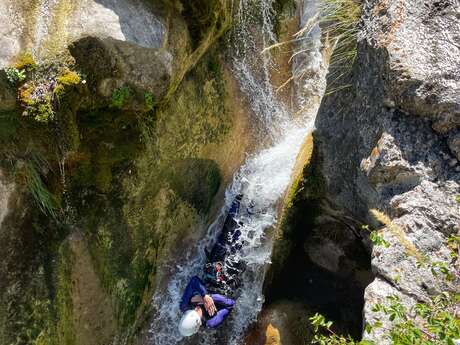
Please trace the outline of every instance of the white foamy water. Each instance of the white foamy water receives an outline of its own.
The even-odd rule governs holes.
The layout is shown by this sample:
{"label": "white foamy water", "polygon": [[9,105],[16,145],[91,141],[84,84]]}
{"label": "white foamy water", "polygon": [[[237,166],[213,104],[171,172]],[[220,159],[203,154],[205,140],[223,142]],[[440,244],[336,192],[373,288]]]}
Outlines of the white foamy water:
{"label": "white foamy water", "polygon": [[[246,95],[252,110],[257,129],[256,135],[265,146],[260,148],[258,152],[249,156],[234,177],[232,182],[226,190],[225,205],[213,224],[209,227],[206,237],[176,260],[177,264],[165,290],[157,292],[152,301],[153,307],[157,311],[150,328],[150,345],[195,344],[211,345],[216,344],[241,345],[246,328],[255,320],[263,305],[262,287],[267,266],[269,262],[272,248],[271,240],[266,232],[276,224],[278,203],[289,185],[296,158],[306,134],[312,129],[316,111],[303,111],[301,117],[295,120],[291,110],[278,100],[270,82],[270,69],[273,65],[268,54],[259,54],[264,47],[275,43],[272,24],[272,0],[240,0],[237,15],[237,25],[230,38],[232,46],[233,68],[242,90]],[[200,275],[205,262],[204,249],[212,244],[221,227],[226,214],[234,198],[237,194],[243,194],[239,213],[236,220],[240,223],[242,249],[236,256],[247,263],[247,267],[242,276],[242,285],[237,292],[237,304],[231,315],[218,330],[207,330],[187,339],[180,336],[177,326],[180,319],[179,302],[185,286],[193,275]],[[320,54],[311,54],[319,58]]]}

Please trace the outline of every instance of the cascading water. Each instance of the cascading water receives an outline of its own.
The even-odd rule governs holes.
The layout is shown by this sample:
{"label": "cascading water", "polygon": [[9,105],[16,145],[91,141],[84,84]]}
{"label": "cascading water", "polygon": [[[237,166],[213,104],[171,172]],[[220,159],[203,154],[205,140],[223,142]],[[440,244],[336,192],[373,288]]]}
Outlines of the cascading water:
{"label": "cascading water", "polygon": [[[236,26],[229,39],[232,46],[232,65],[242,91],[246,94],[255,118],[258,140],[265,145],[259,152],[249,157],[236,174],[226,193],[224,206],[220,214],[208,230],[207,236],[198,244],[189,250],[180,258],[166,289],[158,292],[154,297],[152,303],[157,312],[152,322],[150,330],[150,345],[193,344],[199,338],[199,344],[240,344],[246,329],[257,317],[263,303],[262,287],[266,266],[269,262],[272,245],[265,232],[276,224],[277,214],[277,204],[289,184],[296,157],[306,134],[312,129],[315,111],[300,112],[304,115],[294,119],[290,110],[277,99],[270,81],[270,69],[272,65],[269,54],[260,54],[264,47],[275,43],[272,20],[273,12],[272,6],[273,0],[240,0],[237,10]],[[230,317],[220,329],[203,332],[190,339],[181,338],[176,327],[181,315],[178,306],[183,290],[192,275],[200,275],[205,260],[204,247],[209,248],[221,227],[228,208],[237,194],[242,194],[241,209],[237,221],[242,224],[240,228],[242,234],[240,240],[243,246],[237,257],[247,263],[247,268],[242,277],[242,285],[237,293],[237,305]],[[324,74],[320,72],[321,63],[308,64],[309,68],[317,68],[316,77],[319,83]],[[322,54],[311,54],[310,56],[320,59]],[[318,51],[321,45],[313,45]]]}

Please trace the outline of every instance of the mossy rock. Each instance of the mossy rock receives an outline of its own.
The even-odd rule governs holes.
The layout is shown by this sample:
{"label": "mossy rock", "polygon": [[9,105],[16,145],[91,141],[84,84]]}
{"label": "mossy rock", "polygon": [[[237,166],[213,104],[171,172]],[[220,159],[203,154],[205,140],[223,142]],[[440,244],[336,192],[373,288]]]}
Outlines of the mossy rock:
{"label": "mossy rock", "polygon": [[190,158],[175,162],[171,166],[169,174],[171,176],[170,183],[173,190],[184,200],[191,204],[199,212],[204,213],[208,211],[213,197],[219,188],[221,179],[218,165],[214,161],[207,159],[196,159]]}

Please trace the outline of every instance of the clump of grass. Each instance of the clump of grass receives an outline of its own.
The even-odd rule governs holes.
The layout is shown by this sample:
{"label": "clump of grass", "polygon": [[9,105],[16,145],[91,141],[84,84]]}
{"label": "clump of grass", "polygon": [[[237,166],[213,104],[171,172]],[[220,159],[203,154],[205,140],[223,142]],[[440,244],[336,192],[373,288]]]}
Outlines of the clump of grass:
{"label": "clump of grass", "polygon": [[25,169],[26,181],[28,188],[32,195],[37,205],[42,212],[47,215],[53,218],[56,218],[56,212],[58,207],[58,203],[55,196],[51,193],[47,189],[43,182],[37,166],[39,163],[37,159],[33,159],[26,163]]}
{"label": "clump of grass", "polygon": [[320,0],[320,25],[325,34],[331,41],[333,49],[330,65],[330,81],[326,93],[334,92],[336,88],[340,88],[338,82],[344,75],[349,73],[357,55],[357,36],[358,30],[357,25],[361,15],[362,9],[362,4],[360,0]]}
{"label": "clump of grass", "polygon": [[[309,33],[318,25],[321,27],[325,47],[323,55],[330,68],[327,94],[348,86],[349,85],[341,85],[339,81],[350,72],[357,55],[357,43],[358,23],[361,15],[362,5],[362,0],[319,0],[318,8],[318,12],[308,20],[302,28],[293,35],[291,39],[286,41],[277,43],[265,48],[261,53],[264,53],[272,49],[279,48],[287,44],[298,43],[311,40]],[[280,88],[282,88],[289,84],[292,80],[302,78],[310,72],[301,68],[297,73],[286,81]],[[302,49],[295,51],[291,57],[290,62],[295,56],[307,52],[310,48],[309,44],[306,48],[302,47]]]}

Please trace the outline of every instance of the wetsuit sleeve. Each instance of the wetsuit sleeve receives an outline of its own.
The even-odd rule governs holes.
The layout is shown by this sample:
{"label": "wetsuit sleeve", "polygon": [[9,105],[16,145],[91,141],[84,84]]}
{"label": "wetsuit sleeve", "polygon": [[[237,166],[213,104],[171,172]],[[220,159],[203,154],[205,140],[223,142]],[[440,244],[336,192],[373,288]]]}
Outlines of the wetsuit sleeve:
{"label": "wetsuit sleeve", "polygon": [[230,311],[230,310],[226,308],[218,311],[217,312],[214,317],[213,317],[206,322],[206,327],[211,328],[215,328],[222,324],[226,317],[229,315]]}
{"label": "wetsuit sleeve", "polygon": [[214,302],[217,307],[229,308],[233,308],[234,304],[235,306],[235,301],[232,299],[219,294],[212,294],[211,297],[212,297]]}
{"label": "wetsuit sleeve", "polygon": [[223,322],[230,313],[233,308],[235,301],[222,295],[214,294],[213,293],[212,297],[217,308],[219,309],[215,315],[206,322],[206,326],[209,328],[215,328],[222,324]]}
{"label": "wetsuit sleeve", "polygon": [[184,312],[188,309],[190,302],[191,298],[195,295],[199,294],[199,295],[203,296],[207,294],[207,291],[204,285],[200,279],[196,276],[193,276],[186,287],[180,303],[180,309],[183,313]]}

